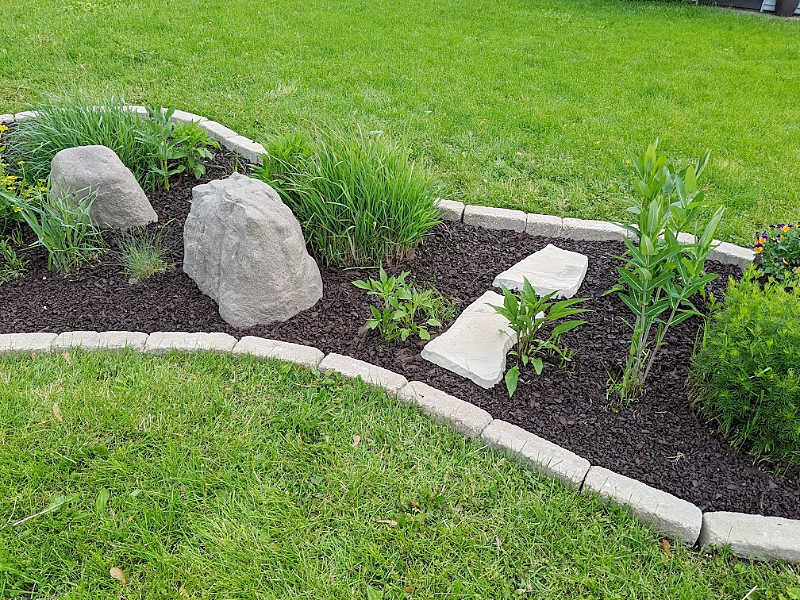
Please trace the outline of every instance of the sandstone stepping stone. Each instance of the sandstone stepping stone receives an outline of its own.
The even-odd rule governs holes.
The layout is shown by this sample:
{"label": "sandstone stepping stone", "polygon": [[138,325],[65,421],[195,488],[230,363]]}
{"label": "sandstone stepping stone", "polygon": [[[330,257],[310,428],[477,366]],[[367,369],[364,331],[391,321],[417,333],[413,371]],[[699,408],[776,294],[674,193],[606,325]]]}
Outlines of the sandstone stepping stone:
{"label": "sandstone stepping stone", "polygon": [[521,290],[523,285],[523,279],[527,278],[539,296],[557,292],[556,297],[565,298],[571,298],[576,294],[584,279],[588,268],[588,257],[582,254],[561,249],[549,243],[545,248],[534,253],[495,277],[493,284],[496,288],[503,286],[513,290]]}
{"label": "sandstone stepping stone", "polygon": [[503,305],[503,297],[495,292],[487,291],[479,298],[469,305],[448,330],[426,344],[420,355],[426,360],[471,380],[481,387],[489,389],[499,382],[504,375],[506,363],[506,355],[516,342],[516,335],[508,327],[508,320],[497,313],[490,305]]}

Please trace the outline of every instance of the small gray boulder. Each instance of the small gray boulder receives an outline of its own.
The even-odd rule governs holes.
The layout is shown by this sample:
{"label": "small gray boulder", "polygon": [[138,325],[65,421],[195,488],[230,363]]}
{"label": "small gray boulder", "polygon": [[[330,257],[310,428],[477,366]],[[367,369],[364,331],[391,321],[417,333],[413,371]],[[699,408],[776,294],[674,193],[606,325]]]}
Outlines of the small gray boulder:
{"label": "small gray boulder", "polygon": [[240,328],[286,320],[315,304],[322,296],[322,280],[317,264],[307,252],[300,225],[290,209],[283,203],[275,190],[261,181],[234,172],[229,178],[196,186],[192,192],[192,206],[184,227],[184,272],[195,281],[199,289],[218,303],[221,317],[232,326]]}
{"label": "small gray boulder", "polygon": [[50,177],[51,195],[58,197],[71,197],[78,201],[87,194],[92,194],[94,198],[90,214],[92,221],[100,227],[115,227],[123,230],[157,221],[158,217],[144,192],[132,173],[122,162],[113,150],[101,145],[92,145],[69,148],[59,151],[52,160]]}

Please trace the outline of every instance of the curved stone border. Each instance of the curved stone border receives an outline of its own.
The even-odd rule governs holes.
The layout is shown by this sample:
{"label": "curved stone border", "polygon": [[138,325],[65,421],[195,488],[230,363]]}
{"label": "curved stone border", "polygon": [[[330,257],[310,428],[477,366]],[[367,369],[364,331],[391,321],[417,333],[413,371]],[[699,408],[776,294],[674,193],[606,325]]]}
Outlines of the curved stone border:
{"label": "curved stone border", "polygon": [[711,512],[703,514],[695,505],[662,491],[599,466],[591,466],[589,461],[553,443],[512,424],[495,418],[479,407],[418,381],[410,382],[402,375],[357,359],[334,353],[326,354],[314,347],[250,336],[237,339],[225,333],[156,332],[150,333],[119,331],[72,331],[59,334],[49,333],[0,334],[0,355],[27,355],[78,348],[87,351],[125,349],[157,355],[175,352],[211,351],[285,361],[363,381],[384,390],[389,396],[418,407],[435,421],[505,452],[529,468],[555,478],[584,493],[595,493],[604,501],[626,506],[636,516],[659,532],[691,546],[699,542],[700,546],[729,546],[734,553],[747,558],[774,559],[800,563],[800,520],[730,512]]}
{"label": "curved stone border", "polygon": [[[276,359],[360,379],[385,390],[390,396],[415,405],[436,421],[503,451],[540,473],[554,477],[584,493],[594,493],[604,500],[627,507],[639,518],[660,532],[689,545],[729,546],[734,553],[748,558],[777,559],[800,563],[800,520],[730,512],[711,512],[703,514],[698,507],[668,493],[599,466],[519,427],[497,419],[481,408],[417,381],[408,382],[401,374],[337,353],[326,354],[313,347],[249,336],[239,340],[225,333],[74,331],[60,334],[42,333],[0,334],[0,355],[58,351],[75,347],[87,350],[129,349],[154,354],[173,352],[212,351]],[[613,222],[559,217],[500,208],[471,205],[444,199],[436,199],[442,219],[493,229],[510,230],[548,237],[590,241],[622,240],[632,234]],[[195,122],[226,148],[259,165],[266,152],[262,145],[241,135],[219,123],[189,112],[176,110],[171,117],[175,122]],[[752,250],[720,241],[708,258],[744,268],[755,259]],[[37,116],[34,110],[0,116],[0,124],[24,121]],[[129,105],[126,109],[144,116],[148,114],[144,106]]]}

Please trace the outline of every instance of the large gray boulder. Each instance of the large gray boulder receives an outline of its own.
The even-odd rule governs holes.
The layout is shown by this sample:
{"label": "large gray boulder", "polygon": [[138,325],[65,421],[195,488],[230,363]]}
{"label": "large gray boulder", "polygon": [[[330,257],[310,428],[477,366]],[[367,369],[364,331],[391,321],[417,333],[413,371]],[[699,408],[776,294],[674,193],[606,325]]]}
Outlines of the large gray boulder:
{"label": "large gray boulder", "polygon": [[220,315],[227,323],[239,328],[285,320],[314,305],[322,296],[322,280],[317,264],[308,254],[299,222],[273,189],[262,181],[235,173],[226,179],[213,181],[193,188],[191,210],[184,227],[184,272],[195,281],[200,290],[218,303]]}
{"label": "large gray boulder", "polygon": [[50,193],[56,197],[71,197],[77,201],[81,200],[88,194],[92,194],[94,198],[90,214],[92,221],[100,227],[115,227],[123,230],[157,221],[158,217],[141,187],[132,173],[122,162],[113,150],[101,145],[93,145],[69,148],[62,150],[55,155],[51,162]]}

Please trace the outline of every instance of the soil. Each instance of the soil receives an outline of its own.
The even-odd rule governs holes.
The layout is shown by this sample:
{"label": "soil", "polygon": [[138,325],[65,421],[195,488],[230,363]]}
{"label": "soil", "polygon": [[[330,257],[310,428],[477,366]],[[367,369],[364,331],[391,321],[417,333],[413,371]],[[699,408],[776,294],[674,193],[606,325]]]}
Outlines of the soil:
{"label": "soil", "polygon": [[[589,269],[579,295],[588,298],[588,324],[564,336],[575,357],[565,368],[547,364],[542,376],[524,375],[514,398],[509,398],[502,383],[487,391],[420,358],[421,343],[387,344],[362,328],[369,315],[367,296],[350,282],[375,275],[374,270],[322,268],[324,297],[316,306],[283,323],[237,331],[220,319],[215,303],[201,293],[181,269],[183,223],[189,211],[192,187],[198,183],[188,176],[176,178],[169,191],[149,194],[169,245],[174,269],[140,284],[129,284],[112,249],[95,262],[65,277],[47,271],[44,253],[39,248],[25,252],[30,264],[26,278],[0,287],[0,333],[73,330],[224,331],[236,336],[255,335],[311,345],[355,357],[402,373],[410,380],[420,380],[483,407],[495,417],[507,420],[571,450],[592,462],[649,484],[696,504],[704,511],[725,510],[800,518],[800,467],[776,475],[773,469],[737,452],[691,409],[686,389],[692,351],[701,323],[693,318],[671,331],[642,401],[614,410],[605,396],[609,379],[620,372],[628,347],[627,310],[615,295],[602,296],[616,281],[616,258],[624,249],[620,243],[555,240],[448,223],[435,227],[412,255],[391,270],[410,270],[412,280],[419,286],[432,284],[463,307],[490,288],[495,275],[553,240],[560,247],[589,255]],[[204,181],[225,176],[234,169],[234,156],[219,152]],[[711,262],[710,269],[722,276],[710,287],[721,296],[728,276],[740,276],[738,269]]]}

